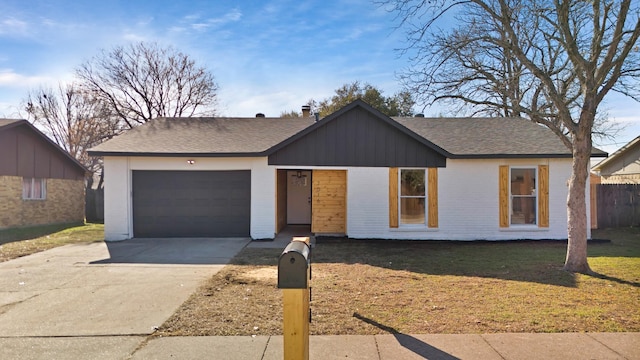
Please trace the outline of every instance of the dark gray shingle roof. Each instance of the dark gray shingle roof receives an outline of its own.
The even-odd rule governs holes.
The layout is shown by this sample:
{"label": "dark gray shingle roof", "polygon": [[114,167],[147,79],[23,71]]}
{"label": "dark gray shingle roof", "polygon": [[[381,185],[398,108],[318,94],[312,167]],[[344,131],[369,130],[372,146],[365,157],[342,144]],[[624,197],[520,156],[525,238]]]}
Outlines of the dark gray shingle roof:
{"label": "dark gray shingle roof", "polygon": [[19,119],[8,119],[0,118],[0,128],[1,128],[5,126],[19,122],[23,121],[25,120]]}
{"label": "dark gray shingle roof", "polygon": [[[304,134],[303,130],[315,124],[313,118],[159,118],[131,130],[91,149],[90,155],[143,155],[175,156],[185,155],[198,156],[268,156],[270,149],[286,146],[284,141],[299,133],[298,139]],[[391,122],[408,133],[412,132],[424,139],[424,143],[447,157],[460,158],[533,157],[571,157],[571,152],[552,131],[528,120],[519,118],[395,118],[391,120],[361,101],[356,101],[319,122],[307,132],[318,128],[358,106],[369,110],[382,121]],[[594,149],[595,156],[607,156],[604,152]]]}
{"label": "dark gray shingle roof", "polygon": [[91,149],[92,155],[113,154],[163,154],[222,155],[260,154],[314,123],[313,118],[162,118],[158,118],[131,130]]}
{"label": "dark gray shingle roof", "polygon": [[393,118],[399,123],[451,154],[462,157],[505,156],[570,156],[571,152],[557,136],[549,129],[522,118]]}

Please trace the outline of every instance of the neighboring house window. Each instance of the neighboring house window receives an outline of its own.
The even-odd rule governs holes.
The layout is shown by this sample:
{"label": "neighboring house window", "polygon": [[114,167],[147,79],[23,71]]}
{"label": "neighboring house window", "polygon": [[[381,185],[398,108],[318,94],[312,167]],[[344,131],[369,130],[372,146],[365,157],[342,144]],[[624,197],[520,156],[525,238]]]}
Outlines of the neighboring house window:
{"label": "neighboring house window", "polygon": [[401,225],[411,226],[412,225],[426,225],[430,228],[438,228],[438,168],[418,169],[407,169],[389,168],[389,228],[397,228]]}
{"label": "neighboring house window", "polygon": [[23,199],[28,200],[41,200],[46,199],[46,179],[42,178],[23,178]]}
{"label": "neighboring house window", "polygon": [[510,222],[511,225],[527,224],[537,224],[537,199],[536,168],[511,168],[510,173],[510,196],[511,200]]}
{"label": "neighboring house window", "polygon": [[549,227],[549,169],[548,165],[539,165],[536,167],[511,167],[507,165],[503,165],[499,167],[499,219],[500,227],[505,228],[512,226],[527,225],[536,225],[541,228],[545,228]]}

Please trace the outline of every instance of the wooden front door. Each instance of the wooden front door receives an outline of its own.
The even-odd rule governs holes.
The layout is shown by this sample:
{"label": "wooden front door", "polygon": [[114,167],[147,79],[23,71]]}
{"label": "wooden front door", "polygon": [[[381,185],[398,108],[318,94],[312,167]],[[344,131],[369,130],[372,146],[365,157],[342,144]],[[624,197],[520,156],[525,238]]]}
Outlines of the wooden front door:
{"label": "wooden front door", "polygon": [[311,231],[314,233],[337,234],[346,234],[346,188],[347,174],[346,170],[313,170],[312,181],[312,227]]}

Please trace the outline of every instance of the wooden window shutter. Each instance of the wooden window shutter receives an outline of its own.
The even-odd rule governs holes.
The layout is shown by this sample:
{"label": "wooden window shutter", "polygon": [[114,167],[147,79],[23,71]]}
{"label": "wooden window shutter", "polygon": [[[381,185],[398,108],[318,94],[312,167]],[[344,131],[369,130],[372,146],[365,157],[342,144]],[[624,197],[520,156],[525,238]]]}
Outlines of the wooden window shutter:
{"label": "wooden window shutter", "polygon": [[538,168],[538,221],[539,227],[549,227],[549,182],[548,165],[539,165]]}
{"label": "wooden window shutter", "polygon": [[389,228],[398,228],[399,224],[398,213],[398,168],[389,168]]}
{"label": "wooden window shutter", "polygon": [[499,227],[509,227],[509,166],[505,165],[501,165],[499,168]]}
{"label": "wooden window shutter", "polygon": [[428,227],[433,228],[438,228],[438,168],[428,168]]}

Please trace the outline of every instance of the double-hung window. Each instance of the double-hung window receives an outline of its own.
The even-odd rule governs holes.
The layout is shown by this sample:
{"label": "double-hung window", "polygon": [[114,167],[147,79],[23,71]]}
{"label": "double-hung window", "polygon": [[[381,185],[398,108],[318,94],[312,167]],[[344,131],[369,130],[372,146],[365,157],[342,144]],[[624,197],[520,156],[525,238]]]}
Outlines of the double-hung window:
{"label": "double-hung window", "polygon": [[513,225],[533,225],[537,224],[537,206],[538,202],[537,185],[537,177],[536,168],[524,168],[512,167],[510,170],[510,224]]}
{"label": "double-hung window", "polygon": [[421,230],[428,228],[434,229],[438,228],[438,168],[416,169],[401,169],[393,167],[389,169],[389,228],[396,228],[403,227],[409,231]]}
{"label": "double-hung window", "polygon": [[23,199],[28,200],[42,200],[46,199],[46,179],[42,178],[23,178],[22,189],[22,195]]}
{"label": "double-hung window", "polygon": [[499,165],[499,227],[504,228],[521,228],[526,225],[544,228],[549,228],[549,166],[541,164],[537,166],[519,166]]}
{"label": "double-hung window", "polygon": [[425,169],[400,169],[400,225],[426,225],[426,198]]}

